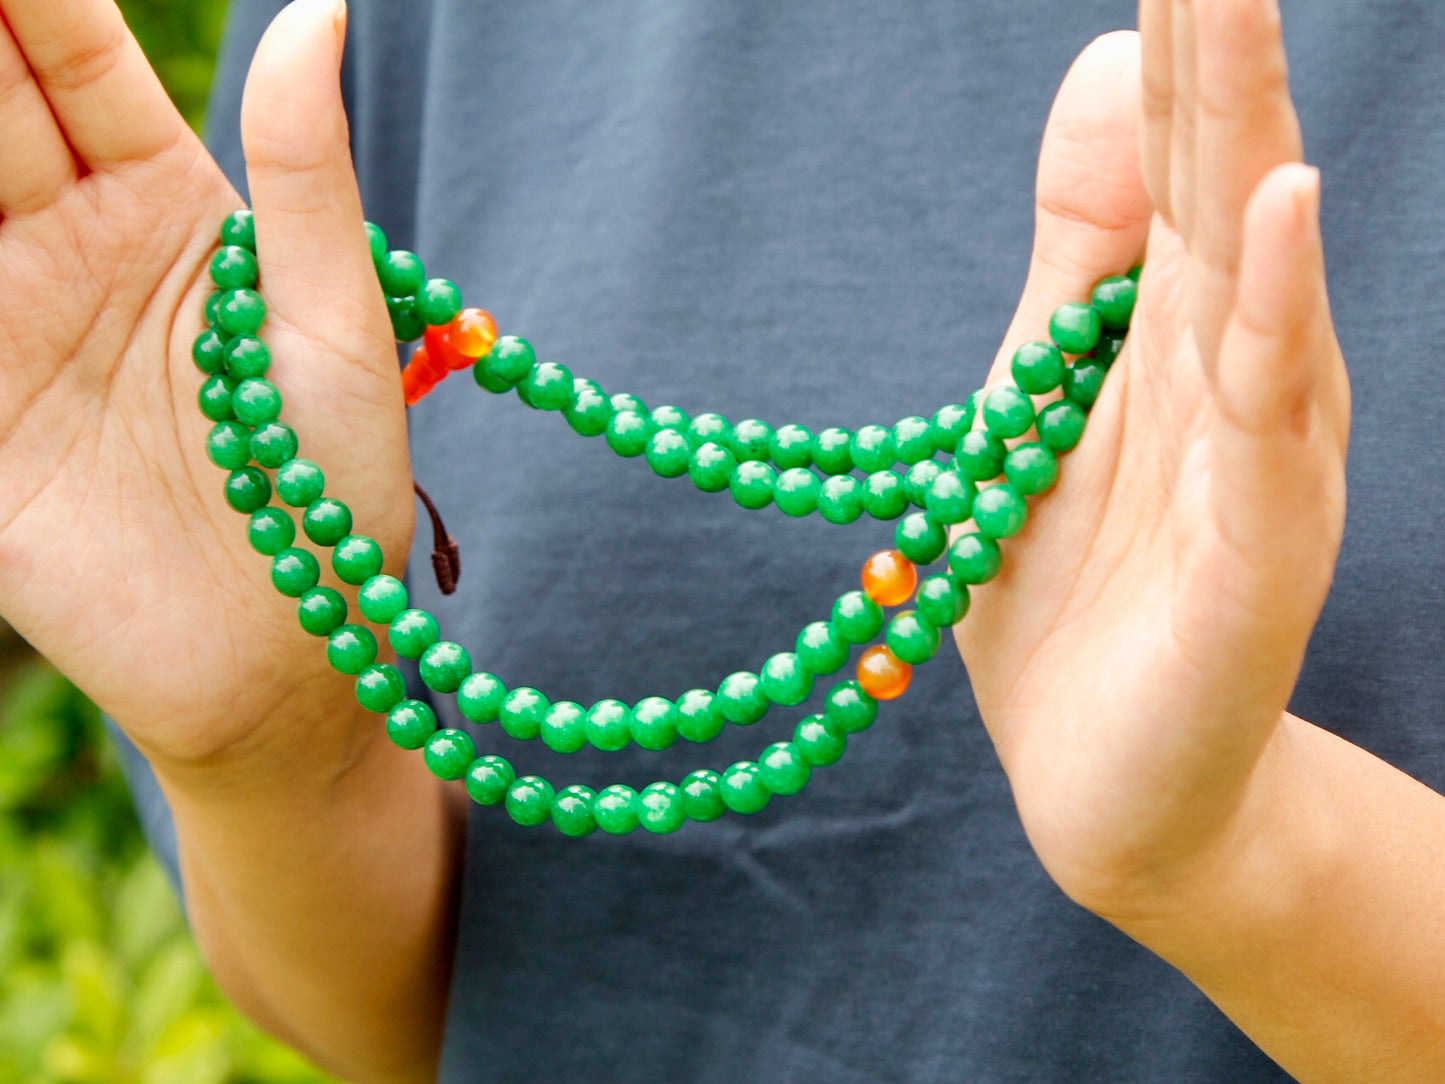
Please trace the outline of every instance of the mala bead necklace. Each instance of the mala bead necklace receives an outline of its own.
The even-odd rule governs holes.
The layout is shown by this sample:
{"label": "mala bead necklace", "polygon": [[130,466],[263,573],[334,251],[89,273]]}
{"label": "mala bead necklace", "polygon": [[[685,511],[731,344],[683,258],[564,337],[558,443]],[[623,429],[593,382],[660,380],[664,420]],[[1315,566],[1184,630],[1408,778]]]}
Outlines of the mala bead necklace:
{"label": "mala bead necklace", "polygon": [[[252,215],[243,209],[225,219],[210,270],[214,286],[191,356],[203,375],[199,408],[212,423],[206,454],[227,473],[223,494],[232,508],[249,516],[249,544],[270,559],[274,588],[298,601],[298,621],[306,632],[325,639],[329,665],[356,678],[355,695],[363,709],[383,714],[391,741],[422,753],[429,769],[445,780],[461,780],[476,803],[501,806],[522,826],[550,823],[567,836],[675,831],[685,823],[760,811],[775,796],[799,793],[815,770],[838,762],[853,735],[874,723],[880,702],[903,695],[915,667],[936,655],[943,631],[968,614],[971,588],[995,578],[1003,560],[1000,542],[1022,530],[1030,497],[1047,492],[1058,480],[1058,457],[1075,448],[1132,317],[1140,268],[1099,281],[1088,303],[1063,304],[1050,319],[1049,338],[1020,346],[1010,364],[1013,381],[894,424],[820,430],[687,412],[673,406],[649,407],[634,394],[612,394],[554,362],[539,362],[526,339],[500,335],[491,314],[464,306],[454,283],[427,276],[416,254],[388,248],[383,232],[367,223],[372,255],[398,343],[422,341],[401,373],[405,401],[412,406],[454,372],[470,369],[478,386],[497,396],[512,391],[532,409],[560,412],[574,433],[603,440],[619,457],[642,457],[661,478],[687,477],[703,492],[728,492],[737,505],[848,524],[863,516],[897,521],[894,549],[873,554],[863,564],[861,582],[756,671],[741,671],[672,699],[652,695],[632,705],[609,697],[586,708],[474,669],[467,649],[443,638],[436,617],[410,605],[406,585],[384,573],[380,544],[355,530],[349,507],[326,494],[323,470],[300,454],[299,437],[281,418],[282,394],[270,380]],[[467,731],[441,727],[429,703],[409,696],[401,670],[378,660],[377,634],[351,617],[345,596],[320,584],[320,561],[297,543],[297,520],[287,508],[298,510],[305,539],[331,551],[331,567],[341,582],[356,587],[361,618],[382,627],[398,656],[416,661],[421,682],[434,694],[455,695],[458,711],[473,724],[497,723],[512,739],[539,740],[554,752],[668,748],[680,738],[699,743],[714,739],[728,723],[751,726],[773,707],[803,703],[819,678],[843,671],[854,647],[865,645],[852,676],[832,685],[821,712],[802,718],[791,737],[721,771],[702,769],[643,788],[564,786],[517,772],[503,756],[479,755]],[[455,589],[460,559],[429,498],[418,488],[436,531],[435,571],[444,594]],[[971,520],[974,528],[949,543],[948,528]],[[1032,399],[1062,389],[1062,397],[1037,410]],[[919,569],[937,562],[942,570],[920,578]],[[1006,445],[1033,430],[1038,439]]]}

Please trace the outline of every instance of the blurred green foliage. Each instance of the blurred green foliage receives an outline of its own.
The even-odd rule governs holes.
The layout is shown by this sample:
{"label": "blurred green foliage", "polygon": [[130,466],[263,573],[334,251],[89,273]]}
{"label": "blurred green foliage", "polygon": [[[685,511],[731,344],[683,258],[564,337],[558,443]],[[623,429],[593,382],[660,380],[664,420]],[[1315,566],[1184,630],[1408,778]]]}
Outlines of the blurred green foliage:
{"label": "blurred green foliage", "polygon": [[127,22],[179,108],[194,129],[200,130],[214,66],[214,59],[221,39],[226,9],[226,0],[117,0]]}

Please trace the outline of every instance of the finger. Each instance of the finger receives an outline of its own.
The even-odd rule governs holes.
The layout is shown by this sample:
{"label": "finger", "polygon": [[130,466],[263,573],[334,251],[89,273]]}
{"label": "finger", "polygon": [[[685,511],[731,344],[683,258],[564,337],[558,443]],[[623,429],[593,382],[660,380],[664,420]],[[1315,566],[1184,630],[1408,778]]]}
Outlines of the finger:
{"label": "finger", "polygon": [[75,154],[89,167],[99,169],[156,155],[190,134],[112,0],[0,0],[0,7],[25,58]]}
{"label": "finger", "polygon": [[1198,5],[1197,22],[1199,39],[1198,182],[1193,235],[1188,244],[1195,268],[1191,305],[1195,334],[1206,366],[1212,365],[1236,292],[1246,204],[1262,178],[1279,164],[1301,160],[1302,146],[1298,120],[1290,97],[1279,13],[1275,0],[1216,0]]}
{"label": "finger", "polygon": [[1157,211],[1168,221],[1174,221],[1170,193],[1170,150],[1174,91],[1173,78],[1173,42],[1171,24],[1172,0],[1140,0],[1139,12],[1142,58],[1142,132],[1141,145],[1142,171],[1150,197]]}
{"label": "finger", "polygon": [[46,207],[76,179],[75,161],[47,104],[5,22],[0,19],[0,147],[6,148],[0,163],[0,215],[11,216],[21,215]]}
{"label": "finger", "polygon": [[1193,0],[1172,0],[1171,20],[1173,97],[1172,102],[1170,158],[1170,197],[1174,223],[1187,242],[1191,235],[1194,217],[1194,204],[1198,97],[1197,90],[1196,38]]}

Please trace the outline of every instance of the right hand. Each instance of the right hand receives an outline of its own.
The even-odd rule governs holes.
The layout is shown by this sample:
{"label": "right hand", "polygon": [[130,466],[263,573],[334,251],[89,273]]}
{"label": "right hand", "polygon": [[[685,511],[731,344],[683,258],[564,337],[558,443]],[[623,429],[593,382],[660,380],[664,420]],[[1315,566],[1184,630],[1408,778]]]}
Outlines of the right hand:
{"label": "right hand", "polygon": [[[0,614],[109,714],[157,763],[210,764],[296,747],[347,757],[372,737],[344,710],[351,682],[327,668],[324,645],[299,629],[294,602],[278,595],[269,583],[269,561],[247,545],[247,522],[222,499],[224,476],[204,455],[208,423],[195,401],[202,377],[191,361],[220,221],[243,202],[175,110],[111,0],[0,0],[0,383]],[[305,455],[327,470],[327,492],[350,505],[359,531],[377,539],[398,576],[410,549],[414,517],[405,417],[391,329],[365,237],[337,77],[346,12],[339,0],[298,0],[279,15],[257,53],[246,88],[242,123],[269,317],[261,333],[273,350],[272,372]]]}

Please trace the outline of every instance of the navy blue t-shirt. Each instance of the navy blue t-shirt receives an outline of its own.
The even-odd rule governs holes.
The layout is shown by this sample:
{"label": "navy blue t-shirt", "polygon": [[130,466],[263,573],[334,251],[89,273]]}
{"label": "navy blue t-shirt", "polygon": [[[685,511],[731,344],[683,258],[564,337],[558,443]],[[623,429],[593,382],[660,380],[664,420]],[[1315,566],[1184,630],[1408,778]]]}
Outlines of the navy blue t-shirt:
{"label": "navy blue t-shirt", "polygon": [[[849,4],[723,0],[629,2],[354,0],[345,80],[366,213],[550,360],[651,403],[810,426],[884,424],[961,399],[982,383],[1023,284],[1032,236],[1033,169],[1048,106],[1072,58],[1095,35],[1134,24],[1135,0],[1044,0]],[[1241,1082],[1285,1078],[1186,978],[1061,895],[1033,857],[952,647],[798,796],[674,834],[570,839],[476,808],[470,823],[441,1080]],[[1348,737],[1438,788],[1445,782],[1439,623],[1445,499],[1434,402],[1445,388],[1444,340],[1445,10],[1420,0],[1286,2],[1286,34],[1309,160],[1321,166],[1332,299],[1355,390],[1349,516],[1338,573],[1290,709]],[[462,546],[462,588],[444,599],[429,579],[430,531],[419,529],[411,588],[482,669],[578,703],[676,694],[758,666],[855,582],[862,557],[889,544],[893,527],[867,521],[850,528],[739,508],[567,434],[561,418],[495,400],[454,380],[411,412],[414,465]],[[563,755],[475,726],[479,747],[558,783],[641,785],[754,756],[817,706],[811,702],[727,731],[714,746]],[[213,110],[212,147],[239,184],[238,99],[249,55],[280,0],[236,0]],[[161,851],[171,853],[163,801],[136,764],[138,801]],[[444,724],[463,725],[451,698],[437,698]]]}

